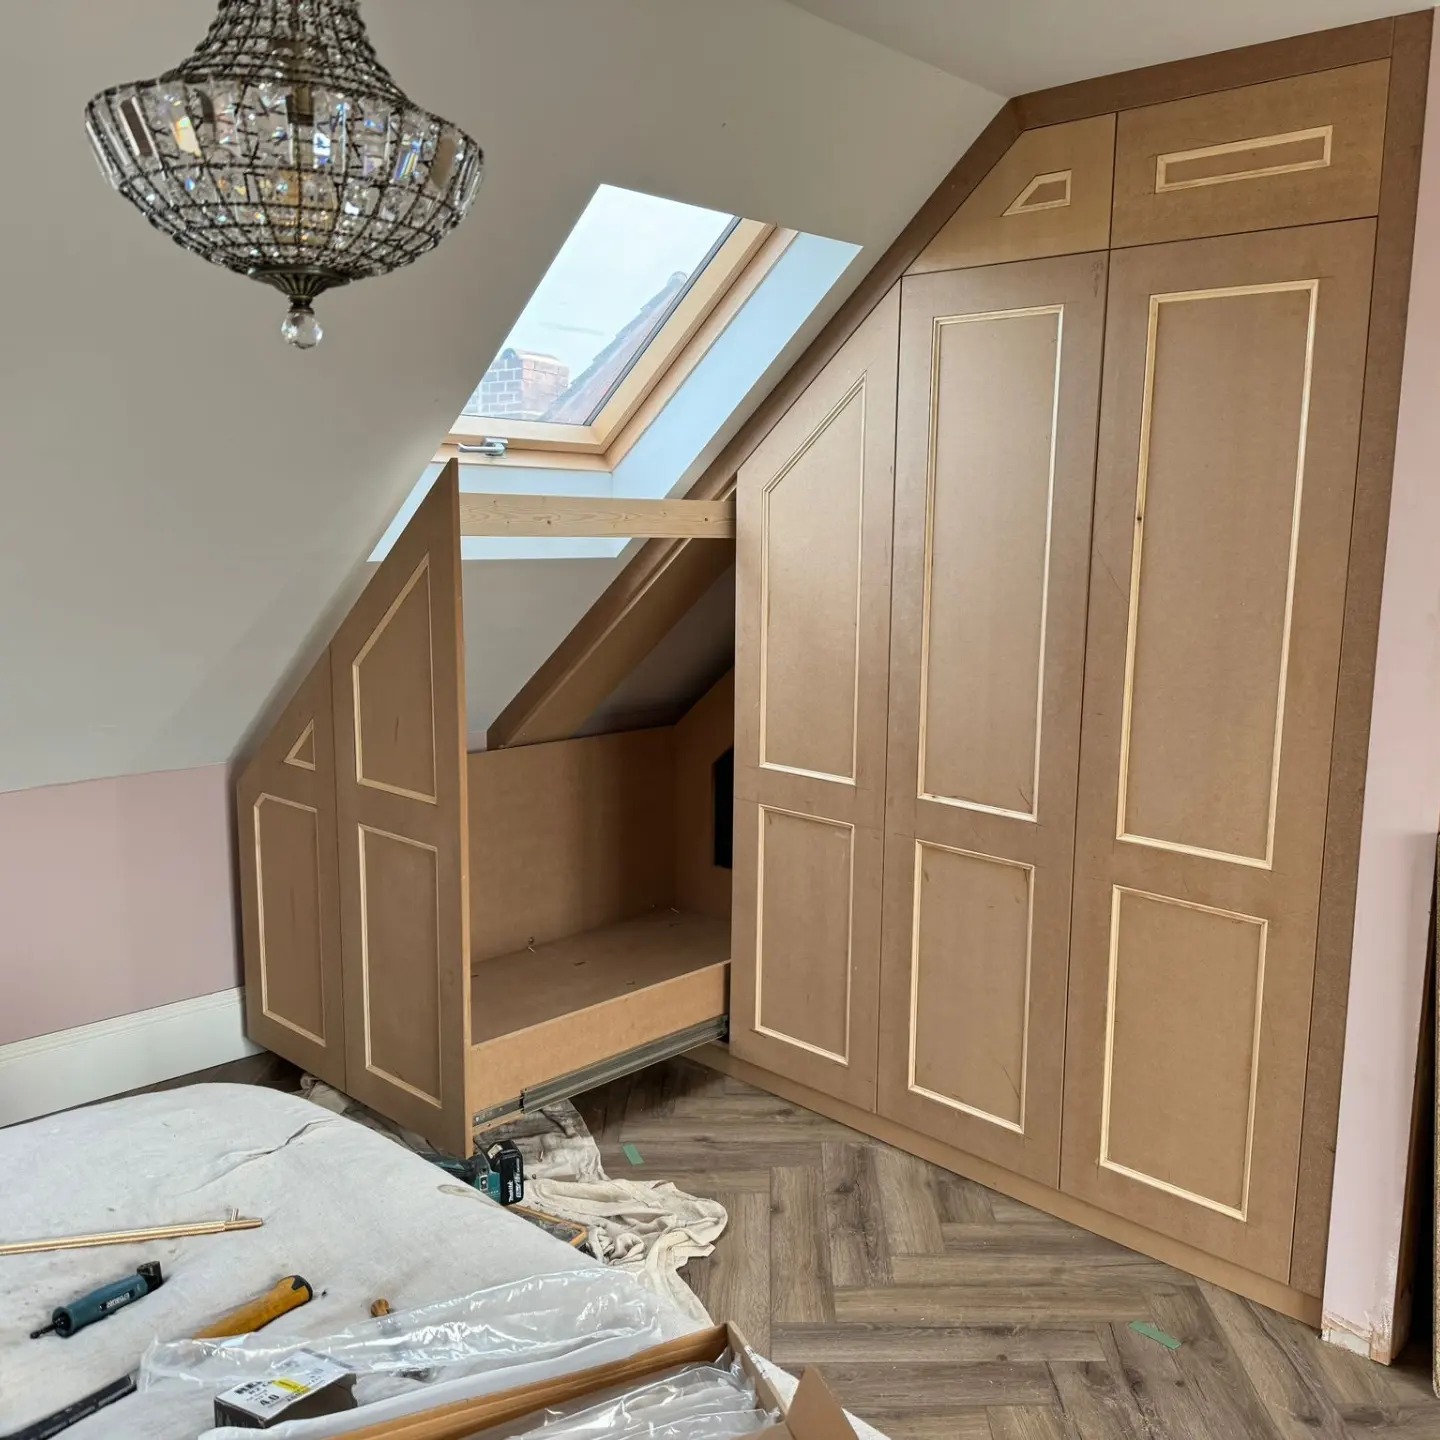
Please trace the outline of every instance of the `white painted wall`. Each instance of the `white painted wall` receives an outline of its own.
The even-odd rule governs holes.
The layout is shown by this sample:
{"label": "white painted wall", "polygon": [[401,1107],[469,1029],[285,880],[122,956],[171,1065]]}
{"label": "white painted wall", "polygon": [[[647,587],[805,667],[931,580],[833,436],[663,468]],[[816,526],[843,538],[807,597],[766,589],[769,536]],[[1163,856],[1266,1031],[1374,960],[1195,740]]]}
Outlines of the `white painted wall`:
{"label": "white painted wall", "polygon": [[864,245],[856,276],[880,253],[999,105],[995,95],[771,0],[367,0],[363,8],[380,55],[419,101],[460,122],[485,144],[490,170],[473,215],[443,247],[406,271],[326,296],[319,307],[328,338],[310,355],[288,350],[276,335],[284,304],[270,291],[184,255],[107,189],[90,157],[80,118],[85,99],[105,85],[163,70],[194,47],[213,10],[197,0],[51,0],[0,5],[0,88],[11,114],[44,117],[44,155],[27,166],[22,197],[0,205],[0,272],[5,284],[0,369],[0,790],[230,760],[255,718],[303,663],[322,615],[360,576],[361,566],[599,181],[656,192]]}
{"label": "white painted wall", "polygon": [[1389,1354],[1402,1223],[1440,807],[1440,489],[1435,468],[1440,449],[1440,75],[1439,46],[1432,52],[1430,82],[1372,717],[1324,1306],[1327,1333],[1363,1353]]}

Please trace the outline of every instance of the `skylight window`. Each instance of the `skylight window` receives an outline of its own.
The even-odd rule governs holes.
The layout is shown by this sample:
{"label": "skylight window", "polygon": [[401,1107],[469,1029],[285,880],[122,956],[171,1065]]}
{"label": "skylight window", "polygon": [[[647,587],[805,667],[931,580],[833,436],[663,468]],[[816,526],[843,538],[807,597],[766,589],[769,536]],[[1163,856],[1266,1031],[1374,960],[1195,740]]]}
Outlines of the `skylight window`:
{"label": "skylight window", "polygon": [[603,454],[670,370],[711,314],[756,258],[772,227],[727,214],[607,185],[596,191],[467,403],[450,436],[452,443],[501,438],[516,448]]}

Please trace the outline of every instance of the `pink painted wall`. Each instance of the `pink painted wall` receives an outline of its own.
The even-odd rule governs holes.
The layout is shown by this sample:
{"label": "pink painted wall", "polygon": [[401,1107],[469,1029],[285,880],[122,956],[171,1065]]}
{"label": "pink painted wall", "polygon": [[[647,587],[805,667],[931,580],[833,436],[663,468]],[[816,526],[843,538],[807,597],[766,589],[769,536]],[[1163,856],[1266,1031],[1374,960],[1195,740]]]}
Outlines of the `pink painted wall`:
{"label": "pink painted wall", "polygon": [[239,984],[228,767],[215,766],[0,793],[0,1045],[228,988]]}
{"label": "pink painted wall", "polygon": [[1389,1352],[1396,1285],[1440,806],[1440,449],[1440,48],[1438,43],[1432,57],[1377,665],[1359,870],[1354,944],[1324,1305],[1327,1327],[1377,1355]]}

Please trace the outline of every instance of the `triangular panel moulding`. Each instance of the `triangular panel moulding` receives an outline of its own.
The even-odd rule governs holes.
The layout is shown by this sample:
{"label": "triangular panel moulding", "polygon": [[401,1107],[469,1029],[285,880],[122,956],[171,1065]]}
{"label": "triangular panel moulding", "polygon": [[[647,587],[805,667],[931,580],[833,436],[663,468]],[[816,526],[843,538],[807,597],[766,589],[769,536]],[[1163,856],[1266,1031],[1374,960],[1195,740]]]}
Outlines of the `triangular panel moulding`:
{"label": "triangular panel moulding", "polygon": [[314,720],[312,719],[306,726],[287,754],[283,763],[289,765],[312,771],[316,770],[315,755]]}

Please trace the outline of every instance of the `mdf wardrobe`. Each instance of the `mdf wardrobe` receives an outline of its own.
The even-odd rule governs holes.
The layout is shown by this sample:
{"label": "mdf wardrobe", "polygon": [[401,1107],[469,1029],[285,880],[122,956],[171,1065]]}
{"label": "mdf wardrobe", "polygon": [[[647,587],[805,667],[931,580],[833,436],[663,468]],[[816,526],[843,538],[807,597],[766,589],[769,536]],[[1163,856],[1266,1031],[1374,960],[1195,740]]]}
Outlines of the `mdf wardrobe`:
{"label": "mdf wardrobe", "polygon": [[1346,613],[1377,586],[1381,560],[1366,528],[1385,505],[1392,416],[1376,377],[1398,363],[1391,273],[1376,264],[1377,224],[1389,227],[1388,267],[1413,224],[1414,60],[1377,58],[1226,88],[1254,52],[1235,52],[1154,104],[1162,79],[1084,86],[1042,98],[1054,122],[1023,130],[738,471],[736,821],[730,1053],[717,1062],[957,1170],[1315,1321],[1321,1287],[1358,812],[1347,777],[1363,771],[1367,640]]}

